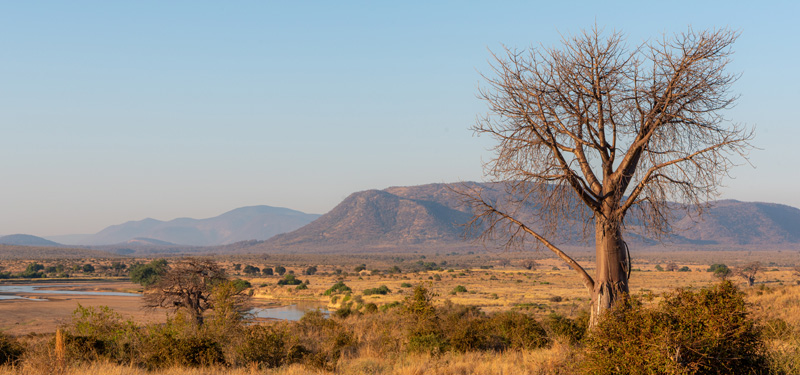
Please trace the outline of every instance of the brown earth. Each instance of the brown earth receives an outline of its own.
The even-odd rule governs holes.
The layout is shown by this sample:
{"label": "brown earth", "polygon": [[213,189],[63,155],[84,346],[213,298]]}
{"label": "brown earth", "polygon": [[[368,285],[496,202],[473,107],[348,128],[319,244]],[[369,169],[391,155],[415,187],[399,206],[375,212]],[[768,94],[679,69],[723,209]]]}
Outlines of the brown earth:
{"label": "brown earth", "polygon": [[[104,296],[82,295],[19,293],[18,296],[36,299],[32,300],[15,299],[9,300],[0,300],[0,331],[13,335],[22,335],[32,333],[53,333],[58,326],[69,322],[73,313],[79,305],[86,307],[93,306],[107,306],[127,319],[142,323],[162,322],[166,320],[166,311],[146,309],[142,307],[141,298],[137,296]],[[76,284],[64,289],[75,290],[112,292],[131,292],[136,290],[138,285],[128,282],[106,282],[102,283],[86,283]]]}

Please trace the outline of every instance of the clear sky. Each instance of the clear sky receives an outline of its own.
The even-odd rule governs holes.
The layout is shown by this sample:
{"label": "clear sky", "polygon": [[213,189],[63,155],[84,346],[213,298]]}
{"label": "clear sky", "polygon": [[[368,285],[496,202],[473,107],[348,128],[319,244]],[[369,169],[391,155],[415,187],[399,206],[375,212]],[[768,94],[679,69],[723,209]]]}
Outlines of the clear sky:
{"label": "clear sky", "polygon": [[487,106],[476,98],[481,72],[488,72],[489,51],[507,46],[556,45],[563,34],[577,33],[595,24],[627,33],[629,44],[685,30],[727,27],[742,31],[730,69],[743,75],[733,88],[741,97],[737,107],[726,114],[731,120],[757,126],[751,164],[734,169],[721,198],[800,205],[799,178],[800,34],[796,25],[800,7],[793,1],[763,3],[726,1],[520,1],[516,2],[342,1],[191,1],[4,1],[0,7],[0,234],[27,233],[39,236],[96,232],[109,225],[146,218],[211,217],[241,206],[261,204],[291,208],[310,213],[325,213],[352,192],[392,186],[482,179],[481,160],[488,159],[489,138],[475,138],[469,128]]}

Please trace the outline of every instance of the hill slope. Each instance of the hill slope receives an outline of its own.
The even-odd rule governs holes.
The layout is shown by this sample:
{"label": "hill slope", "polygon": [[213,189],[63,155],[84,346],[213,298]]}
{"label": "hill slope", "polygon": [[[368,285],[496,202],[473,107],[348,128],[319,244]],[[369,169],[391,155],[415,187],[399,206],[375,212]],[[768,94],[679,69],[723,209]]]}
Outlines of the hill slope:
{"label": "hill slope", "polygon": [[31,246],[48,247],[55,247],[62,246],[61,244],[39,237],[31,235],[23,234],[14,234],[0,237],[0,244],[5,245]]}
{"label": "hill slope", "polygon": [[[295,231],[277,236],[248,250],[253,252],[268,251],[310,252],[367,251],[378,251],[394,249],[472,247],[482,247],[464,238],[464,224],[470,220],[472,213],[463,202],[463,197],[452,190],[459,187],[482,188],[488,200],[500,200],[506,195],[502,185],[481,183],[434,184],[404,187],[391,187],[384,190],[371,190],[352,194],[331,211],[308,225]],[[756,249],[763,246],[800,245],[800,209],[777,204],[726,200],[715,202],[699,220],[673,205],[673,233],[664,240],[665,244],[688,246],[731,245]],[[591,221],[562,219],[557,223],[558,233],[548,237],[559,246],[593,246],[593,230]],[[515,216],[539,232],[545,228],[532,204],[516,212]],[[643,247],[659,244],[657,240],[629,231],[625,238],[632,246]],[[584,241],[584,229],[588,235]]]}
{"label": "hill slope", "polygon": [[306,226],[290,233],[279,235],[268,241],[263,247],[278,248],[300,248],[307,247],[313,249],[321,247],[364,248],[398,247],[423,244],[428,245],[446,244],[460,241],[463,229],[460,225],[466,223],[470,217],[468,213],[456,210],[434,201],[411,199],[392,194],[386,191],[371,190],[352,194],[332,210]]}

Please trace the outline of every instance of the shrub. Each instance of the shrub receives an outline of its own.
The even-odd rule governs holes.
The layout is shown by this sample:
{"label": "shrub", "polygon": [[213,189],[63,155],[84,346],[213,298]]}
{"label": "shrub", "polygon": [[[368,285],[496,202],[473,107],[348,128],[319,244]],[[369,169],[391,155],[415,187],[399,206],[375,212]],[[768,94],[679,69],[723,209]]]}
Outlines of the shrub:
{"label": "shrub", "polygon": [[[357,342],[354,335],[336,320],[326,318],[319,310],[306,313],[296,325],[294,330],[299,336],[295,345],[295,349],[290,348],[289,360],[303,361],[310,365],[330,371],[334,370],[338,361],[344,353],[353,351],[356,347]],[[293,349],[297,353],[292,353]]]}
{"label": "shrub", "polygon": [[17,363],[24,352],[24,347],[15,339],[9,336],[4,333],[0,332],[0,365],[13,365]]}
{"label": "shrub", "polygon": [[166,324],[148,326],[142,338],[142,354],[139,360],[143,366],[151,370],[156,369],[180,366],[185,367],[193,367],[217,365],[226,363],[220,342],[213,337],[202,332],[194,330],[192,323],[180,314],[174,319],[169,319]]}
{"label": "shrub", "polygon": [[585,364],[587,372],[595,374],[615,374],[624,368],[628,374],[685,374],[751,374],[765,373],[764,343],[759,329],[748,315],[743,295],[732,283],[725,281],[715,287],[694,292],[683,288],[669,294],[655,307],[645,308],[637,300],[632,300],[606,313],[588,338]]}
{"label": "shrub", "polygon": [[286,274],[283,279],[280,280],[276,283],[279,285],[298,285],[302,284],[302,281],[296,278],[297,277],[293,274]]}
{"label": "shrub", "polygon": [[588,327],[589,313],[587,310],[582,310],[576,319],[571,319],[556,313],[551,313],[544,319],[545,327],[549,337],[562,337],[567,339],[572,343],[576,343],[583,339]]}
{"label": "shrub", "polygon": [[372,295],[376,294],[385,295],[391,293],[390,289],[385,285],[381,285],[380,287],[376,288],[365,289],[363,292],[364,295]]}
{"label": "shrub", "polygon": [[341,281],[338,281],[332,286],[323,293],[326,296],[334,294],[347,293],[352,291],[353,290]]}
{"label": "shrub", "polygon": [[167,269],[167,261],[164,259],[156,259],[147,264],[135,264],[129,268],[129,275],[132,282],[137,283],[145,287],[155,284],[160,279],[161,275],[165,273]]}
{"label": "shrub", "polygon": [[453,294],[460,293],[466,293],[467,291],[467,289],[462,285],[457,285],[453,290],[451,293]]}
{"label": "shrub", "polygon": [[273,368],[282,365],[287,359],[287,353],[285,339],[285,333],[271,326],[255,325],[250,327],[246,332],[242,342],[236,348],[237,359],[240,364],[248,364],[253,363],[257,364],[261,367]]}
{"label": "shrub", "polygon": [[261,273],[261,269],[260,269],[257,267],[251,265],[247,265],[243,268],[242,272],[249,275],[257,275]]}
{"label": "shrub", "polygon": [[404,282],[400,284],[400,287],[403,288],[409,288],[413,286],[410,283]]}
{"label": "shrub", "polygon": [[138,346],[138,331],[133,321],[125,320],[120,315],[106,306],[92,307],[84,307],[79,304],[73,313],[71,323],[64,327],[66,348],[70,357],[77,360],[92,361],[100,358],[119,363],[130,361],[133,349]]}
{"label": "shrub", "polygon": [[520,349],[529,350],[544,347],[549,341],[547,338],[546,332],[540,323],[533,318],[525,314],[512,311],[508,311],[492,315],[487,325],[489,330],[492,334],[493,346],[497,349]]}
{"label": "shrub", "polygon": [[242,291],[252,287],[252,285],[249,281],[241,279],[236,279],[231,281],[233,285],[237,291]]}

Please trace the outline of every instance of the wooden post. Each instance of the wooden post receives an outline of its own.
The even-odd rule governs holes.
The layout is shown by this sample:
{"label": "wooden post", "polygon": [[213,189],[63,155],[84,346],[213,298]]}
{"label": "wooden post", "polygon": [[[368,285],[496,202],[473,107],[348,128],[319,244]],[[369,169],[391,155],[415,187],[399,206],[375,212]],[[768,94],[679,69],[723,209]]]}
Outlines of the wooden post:
{"label": "wooden post", "polygon": [[58,328],[56,332],[55,341],[55,353],[57,364],[58,372],[62,372],[65,366],[65,343],[63,331],[61,328]]}

